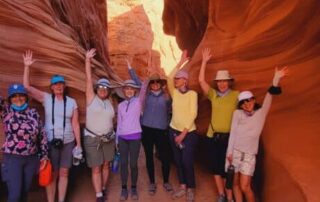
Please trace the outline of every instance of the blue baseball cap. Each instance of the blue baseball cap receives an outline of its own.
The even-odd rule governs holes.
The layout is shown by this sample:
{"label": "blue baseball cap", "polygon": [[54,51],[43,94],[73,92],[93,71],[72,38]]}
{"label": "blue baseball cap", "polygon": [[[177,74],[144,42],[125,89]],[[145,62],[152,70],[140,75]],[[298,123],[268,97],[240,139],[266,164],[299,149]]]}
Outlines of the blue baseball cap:
{"label": "blue baseball cap", "polygon": [[59,75],[54,75],[53,77],[52,75],[51,81],[51,85],[58,83],[65,83],[65,80],[63,76]]}
{"label": "blue baseball cap", "polygon": [[27,96],[27,92],[25,88],[22,84],[18,83],[17,83],[10,85],[8,89],[8,97],[10,97],[15,94],[22,94]]}

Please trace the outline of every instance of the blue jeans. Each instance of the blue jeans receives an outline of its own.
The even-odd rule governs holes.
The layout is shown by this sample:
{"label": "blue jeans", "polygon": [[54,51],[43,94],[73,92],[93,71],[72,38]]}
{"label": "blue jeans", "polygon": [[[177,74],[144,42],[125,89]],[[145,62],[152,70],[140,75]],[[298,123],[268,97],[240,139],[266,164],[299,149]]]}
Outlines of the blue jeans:
{"label": "blue jeans", "polygon": [[177,173],[180,184],[186,184],[187,188],[195,188],[194,162],[194,154],[196,146],[198,142],[198,137],[194,130],[188,133],[183,141],[184,147],[183,149],[178,148],[176,145],[174,138],[174,134],[180,135],[180,132],[171,128],[169,130],[169,135],[170,141],[174,156],[175,163],[177,168]]}
{"label": "blue jeans", "polygon": [[34,176],[39,167],[39,158],[35,155],[26,156],[11,154],[4,154],[4,158],[2,166],[2,178],[4,182],[6,182],[8,189],[8,202],[27,202],[27,194],[29,190]]}

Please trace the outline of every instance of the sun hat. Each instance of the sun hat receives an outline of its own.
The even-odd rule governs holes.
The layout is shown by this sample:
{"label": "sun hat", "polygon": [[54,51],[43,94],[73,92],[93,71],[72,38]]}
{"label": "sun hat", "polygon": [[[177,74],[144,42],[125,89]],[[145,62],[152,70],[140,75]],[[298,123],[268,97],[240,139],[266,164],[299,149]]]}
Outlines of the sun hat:
{"label": "sun hat", "polygon": [[189,76],[188,72],[184,70],[181,70],[177,72],[174,78],[181,78],[188,79],[189,77]]}
{"label": "sun hat", "polygon": [[166,79],[161,78],[161,76],[157,73],[153,73],[155,74],[150,75],[149,80],[151,84],[153,80],[154,81],[158,81],[161,83],[159,84],[163,84],[166,83]]}
{"label": "sun hat", "polygon": [[233,80],[233,79],[229,73],[229,71],[227,70],[219,70],[218,72],[217,70],[216,78],[214,79],[215,81],[222,80]]}
{"label": "sun hat", "polygon": [[108,88],[111,88],[111,85],[108,79],[104,78],[100,79],[97,81],[96,87],[99,86],[104,86]]}
{"label": "sun hat", "polygon": [[130,79],[129,80],[125,80],[124,83],[123,87],[129,86],[135,88],[139,89],[141,87],[135,83],[136,82]]}
{"label": "sun hat", "polygon": [[50,184],[52,179],[52,165],[50,161],[48,160],[46,165],[41,171],[40,169],[39,176],[39,185],[42,186],[46,186]]}
{"label": "sun hat", "polygon": [[61,83],[59,82],[64,83],[65,83],[65,80],[63,76],[59,75],[53,75],[51,79],[51,85],[58,83]]}
{"label": "sun hat", "polygon": [[25,88],[22,84],[18,83],[17,83],[10,85],[8,89],[8,97],[10,97],[15,94],[22,94],[27,96],[27,92]]}
{"label": "sun hat", "polygon": [[150,75],[149,79],[150,81],[153,80],[161,80],[160,75],[157,73],[153,73],[155,74]]}
{"label": "sun hat", "polygon": [[238,101],[240,102],[247,99],[253,98],[254,96],[251,91],[245,91],[241,92],[238,96]]}

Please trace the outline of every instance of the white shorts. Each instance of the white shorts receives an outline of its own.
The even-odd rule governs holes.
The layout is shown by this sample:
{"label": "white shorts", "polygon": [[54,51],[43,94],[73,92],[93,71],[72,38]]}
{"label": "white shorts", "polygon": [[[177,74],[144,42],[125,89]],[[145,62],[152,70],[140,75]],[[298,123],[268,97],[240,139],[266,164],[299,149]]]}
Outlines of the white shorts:
{"label": "white shorts", "polygon": [[[232,163],[235,168],[235,173],[239,172],[242,174],[250,176],[253,176],[255,170],[256,160],[256,156],[254,155],[245,153],[235,149],[233,150]],[[226,159],[226,172],[229,165],[229,163]]]}

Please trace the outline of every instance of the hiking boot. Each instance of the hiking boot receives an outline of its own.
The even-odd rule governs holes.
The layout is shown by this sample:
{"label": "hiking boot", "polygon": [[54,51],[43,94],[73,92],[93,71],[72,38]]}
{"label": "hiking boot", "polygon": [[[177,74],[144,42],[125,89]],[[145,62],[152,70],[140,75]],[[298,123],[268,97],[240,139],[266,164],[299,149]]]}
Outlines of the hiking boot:
{"label": "hiking boot", "polygon": [[226,197],[223,195],[219,195],[217,199],[217,202],[227,202]]}
{"label": "hiking boot", "polygon": [[156,188],[157,190],[156,184],[152,183],[150,185],[149,183],[148,191],[150,195],[154,195],[156,192]]}
{"label": "hiking boot", "polygon": [[105,201],[103,196],[99,197],[96,197],[96,202],[104,202]]}
{"label": "hiking boot", "polygon": [[138,200],[139,199],[138,192],[136,188],[132,188],[131,191],[131,199],[134,200]]}
{"label": "hiking boot", "polygon": [[184,188],[180,188],[182,187],[179,188],[173,192],[172,197],[172,199],[177,199],[183,197],[186,193],[186,189]]}
{"label": "hiking boot", "polygon": [[172,185],[169,183],[164,183],[163,186],[166,192],[172,192],[173,190]]}
{"label": "hiking boot", "polygon": [[192,190],[191,188],[187,190],[186,199],[187,202],[194,202],[195,200],[195,198],[193,188]]}
{"label": "hiking boot", "polygon": [[128,199],[128,190],[127,189],[123,189],[121,190],[120,201],[124,201]]}

